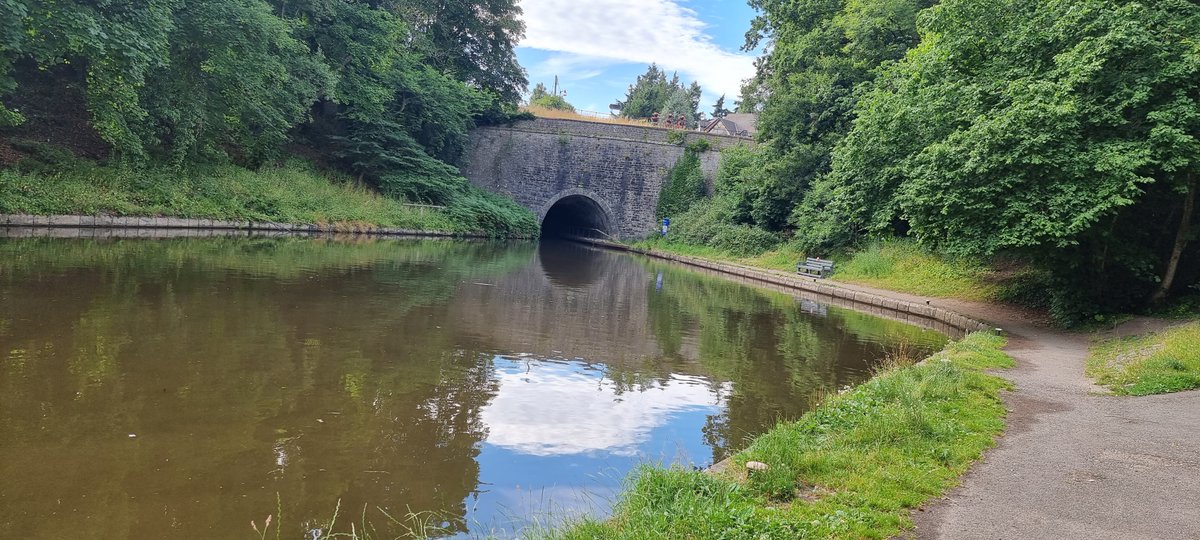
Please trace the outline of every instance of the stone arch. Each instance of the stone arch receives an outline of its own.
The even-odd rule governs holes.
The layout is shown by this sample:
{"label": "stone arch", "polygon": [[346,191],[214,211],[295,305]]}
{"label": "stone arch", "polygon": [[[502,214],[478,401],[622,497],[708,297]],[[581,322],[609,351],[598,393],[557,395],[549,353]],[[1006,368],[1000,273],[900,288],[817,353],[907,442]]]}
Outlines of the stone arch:
{"label": "stone arch", "polygon": [[[539,222],[543,227],[543,234],[553,234],[559,231],[546,229],[547,225],[554,227],[560,226],[559,211],[578,214],[575,218],[581,229],[586,229],[581,233],[598,232],[602,237],[615,238],[619,237],[616,216],[608,202],[596,192],[583,188],[571,188],[559,192],[547,199],[538,211]],[[549,217],[551,222],[547,223]]]}

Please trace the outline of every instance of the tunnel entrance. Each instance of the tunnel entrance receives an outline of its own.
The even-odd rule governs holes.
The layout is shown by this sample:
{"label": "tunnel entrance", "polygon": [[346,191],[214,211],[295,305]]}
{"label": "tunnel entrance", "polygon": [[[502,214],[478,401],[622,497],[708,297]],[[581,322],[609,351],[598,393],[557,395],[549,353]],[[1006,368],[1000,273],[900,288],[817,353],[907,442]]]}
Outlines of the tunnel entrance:
{"label": "tunnel entrance", "polygon": [[588,197],[580,195],[570,195],[559,200],[550,208],[542,222],[542,237],[565,237],[578,236],[611,239],[612,231],[608,216],[602,207],[595,201]]}

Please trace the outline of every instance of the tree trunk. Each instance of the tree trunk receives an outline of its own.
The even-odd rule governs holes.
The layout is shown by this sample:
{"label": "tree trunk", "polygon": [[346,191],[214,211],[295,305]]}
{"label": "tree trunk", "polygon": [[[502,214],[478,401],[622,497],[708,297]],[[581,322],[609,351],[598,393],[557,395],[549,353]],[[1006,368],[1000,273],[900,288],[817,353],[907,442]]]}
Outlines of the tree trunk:
{"label": "tree trunk", "polygon": [[1183,211],[1175,242],[1160,285],[1151,298],[1151,303],[1156,304],[1163,302],[1167,297],[1173,284],[1178,266],[1184,250],[1189,242],[1189,237],[1191,222],[1195,209],[1197,194],[1197,181],[1195,175],[1188,173],[1188,188],[1185,198]]}

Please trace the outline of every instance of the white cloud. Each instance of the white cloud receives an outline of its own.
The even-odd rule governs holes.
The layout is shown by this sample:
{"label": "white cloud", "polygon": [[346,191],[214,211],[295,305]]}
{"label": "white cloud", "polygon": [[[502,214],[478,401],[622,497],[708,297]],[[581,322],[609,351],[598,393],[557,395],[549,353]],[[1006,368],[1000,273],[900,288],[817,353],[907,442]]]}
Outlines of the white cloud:
{"label": "white cloud", "polygon": [[681,77],[698,80],[707,93],[715,95],[726,94],[731,98],[739,93],[741,81],[754,75],[753,56],[725,51],[712,42],[705,32],[705,25],[694,11],[683,7],[673,0],[521,0],[527,31],[521,46],[564,53],[552,61],[579,66],[589,62],[656,63],[670,71],[680,71]]}
{"label": "white cloud", "polygon": [[591,57],[569,54],[556,54],[528,68],[531,79],[536,80],[548,80],[555,76],[559,76],[565,80],[581,81],[594,78],[603,74],[606,68],[618,62],[612,59]]}
{"label": "white cloud", "polygon": [[673,414],[691,410],[717,410],[728,388],[722,385],[719,392],[707,381],[701,378],[673,375],[668,382],[648,389],[617,394],[615,385],[598,371],[577,362],[556,362],[534,361],[518,363],[497,357],[499,391],[481,413],[481,418],[488,428],[487,442],[523,454],[538,456],[567,455],[597,451],[626,456],[637,455],[638,446],[647,440],[655,428],[665,425]]}

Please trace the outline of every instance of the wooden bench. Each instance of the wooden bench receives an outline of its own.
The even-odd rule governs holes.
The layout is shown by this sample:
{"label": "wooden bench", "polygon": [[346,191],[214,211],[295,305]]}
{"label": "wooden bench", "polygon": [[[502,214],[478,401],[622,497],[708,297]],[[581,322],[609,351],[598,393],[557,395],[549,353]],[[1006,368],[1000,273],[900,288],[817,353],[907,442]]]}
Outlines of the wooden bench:
{"label": "wooden bench", "polygon": [[825,260],[818,258],[806,258],[806,260],[797,264],[797,273],[807,276],[817,278],[827,278],[833,272],[834,266],[833,261]]}

